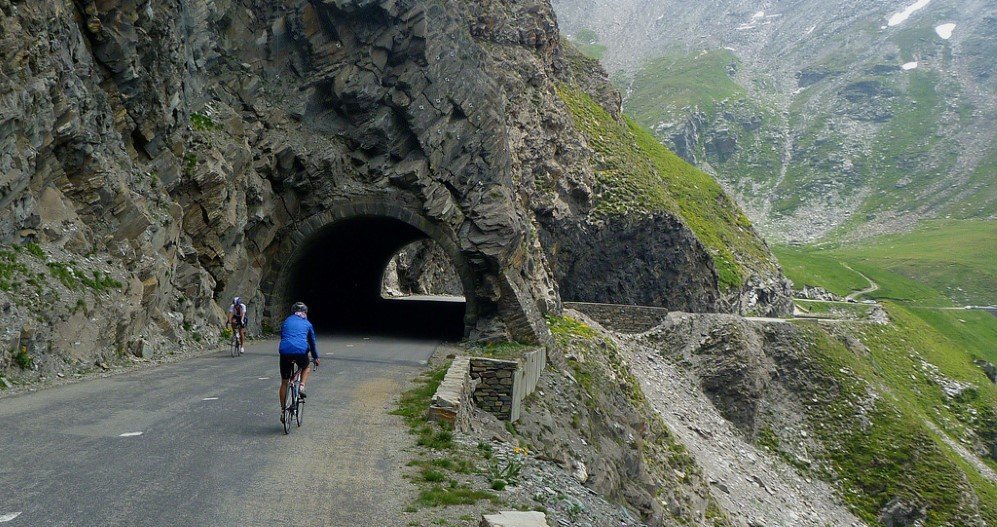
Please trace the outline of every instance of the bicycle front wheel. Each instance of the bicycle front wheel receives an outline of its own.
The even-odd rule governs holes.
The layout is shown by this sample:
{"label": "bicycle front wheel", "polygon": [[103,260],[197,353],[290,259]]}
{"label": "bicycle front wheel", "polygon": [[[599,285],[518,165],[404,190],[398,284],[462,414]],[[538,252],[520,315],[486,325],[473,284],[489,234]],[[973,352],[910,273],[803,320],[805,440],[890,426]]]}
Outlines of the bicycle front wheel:
{"label": "bicycle front wheel", "polygon": [[299,397],[296,402],[296,409],[295,416],[298,428],[302,425],[303,418],[303,413],[304,401]]}
{"label": "bicycle front wheel", "polygon": [[234,335],[232,341],[231,349],[231,353],[232,357],[235,357],[239,355],[239,340],[237,335]]}

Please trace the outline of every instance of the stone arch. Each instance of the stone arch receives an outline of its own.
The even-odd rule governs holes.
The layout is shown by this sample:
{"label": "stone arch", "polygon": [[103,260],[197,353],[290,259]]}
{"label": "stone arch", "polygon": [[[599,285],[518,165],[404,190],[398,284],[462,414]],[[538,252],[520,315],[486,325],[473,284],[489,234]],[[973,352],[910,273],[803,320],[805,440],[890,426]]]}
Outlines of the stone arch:
{"label": "stone arch", "polygon": [[[295,271],[309,251],[331,229],[348,221],[368,219],[384,219],[395,220],[415,229],[441,246],[451,260],[459,276],[465,297],[464,322],[464,338],[469,337],[479,318],[497,310],[495,303],[478,295],[479,285],[483,279],[471,265],[459,247],[456,234],[449,226],[432,221],[400,202],[386,197],[382,198],[352,199],[348,202],[338,203],[327,209],[296,222],[281,235],[277,246],[273,249],[263,275],[262,288],[264,295],[264,318],[274,328],[278,327],[293,299],[289,298],[295,278]],[[383,266],[379,271],[384,272]]]}

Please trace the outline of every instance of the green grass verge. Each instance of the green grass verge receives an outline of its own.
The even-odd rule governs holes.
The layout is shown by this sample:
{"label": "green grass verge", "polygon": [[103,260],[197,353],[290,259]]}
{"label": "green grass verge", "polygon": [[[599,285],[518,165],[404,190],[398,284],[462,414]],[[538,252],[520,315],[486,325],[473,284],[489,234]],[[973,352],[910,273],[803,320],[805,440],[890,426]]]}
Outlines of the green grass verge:
{"label": "green grass verge", "polygon": [[568,108],[577,127],[596,154],[593,159],[597,184],[595,214],[604,216],[658,212],[669,212],[680,217],[711,254],[721,284],[725,289],[740,288],[751,269],[771,269],[771,264],[764,242],[755,234],[748,219],[710,176],[685,162],[662,145],[646,130],[628,118],[618,122],[581,89],[562,85],[558,89],[558,95]]}

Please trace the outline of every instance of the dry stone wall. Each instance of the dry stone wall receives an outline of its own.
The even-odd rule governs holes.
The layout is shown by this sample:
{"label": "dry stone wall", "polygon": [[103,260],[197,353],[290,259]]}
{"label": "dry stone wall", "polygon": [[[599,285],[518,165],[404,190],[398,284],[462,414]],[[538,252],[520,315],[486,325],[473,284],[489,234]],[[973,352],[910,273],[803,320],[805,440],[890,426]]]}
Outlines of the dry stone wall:
{"label": "dry stone wall", "polygon": [[506,360],[478,357],[470,358],[470,373],[476,384],[473,389],[473,398],[476,406],[494,415],[500,419],[515,422],[520,418],[523,401],[535,391],[540,376],[547,364],[547,348],[538,347],[523,354],[521,358],[514,360]]}
{"label": "dry stone wall", "polygon": [[662,323],[669,313],[668,309],[655,307],[629,305],[574,302],[564,302],[564,308],[573,309],[583,313],[604,327],[622,333],[641,333],[649,330]]}

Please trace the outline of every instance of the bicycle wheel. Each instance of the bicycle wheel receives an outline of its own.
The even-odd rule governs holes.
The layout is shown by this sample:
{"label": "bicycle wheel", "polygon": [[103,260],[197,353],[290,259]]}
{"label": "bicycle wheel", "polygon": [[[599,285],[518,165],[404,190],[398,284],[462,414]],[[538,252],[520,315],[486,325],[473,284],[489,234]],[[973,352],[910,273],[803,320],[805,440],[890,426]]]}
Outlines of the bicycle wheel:
{"label": "bicycle wheel", "polygon": [[291,422],[293,415],[292,409],[294,404],[293,397],[293,387],[289,383],[286,393],[286,405],[284,409],[282,409],[283,415],[283,428],[285,435],[289,434],[291,427]]}
{"label": "bicycle wheel", "polygon": [[296,407],[295,416],[298,428],[302,425],[303,418],[303,414],[304,400],[298,397],[296,401]]}
{"label": "bicycle wheel", "polygon": [[239,343],[238,334],[234,333],[233,336],[231,348],[231,353],[232,357],[238,356],[239,352]]}

